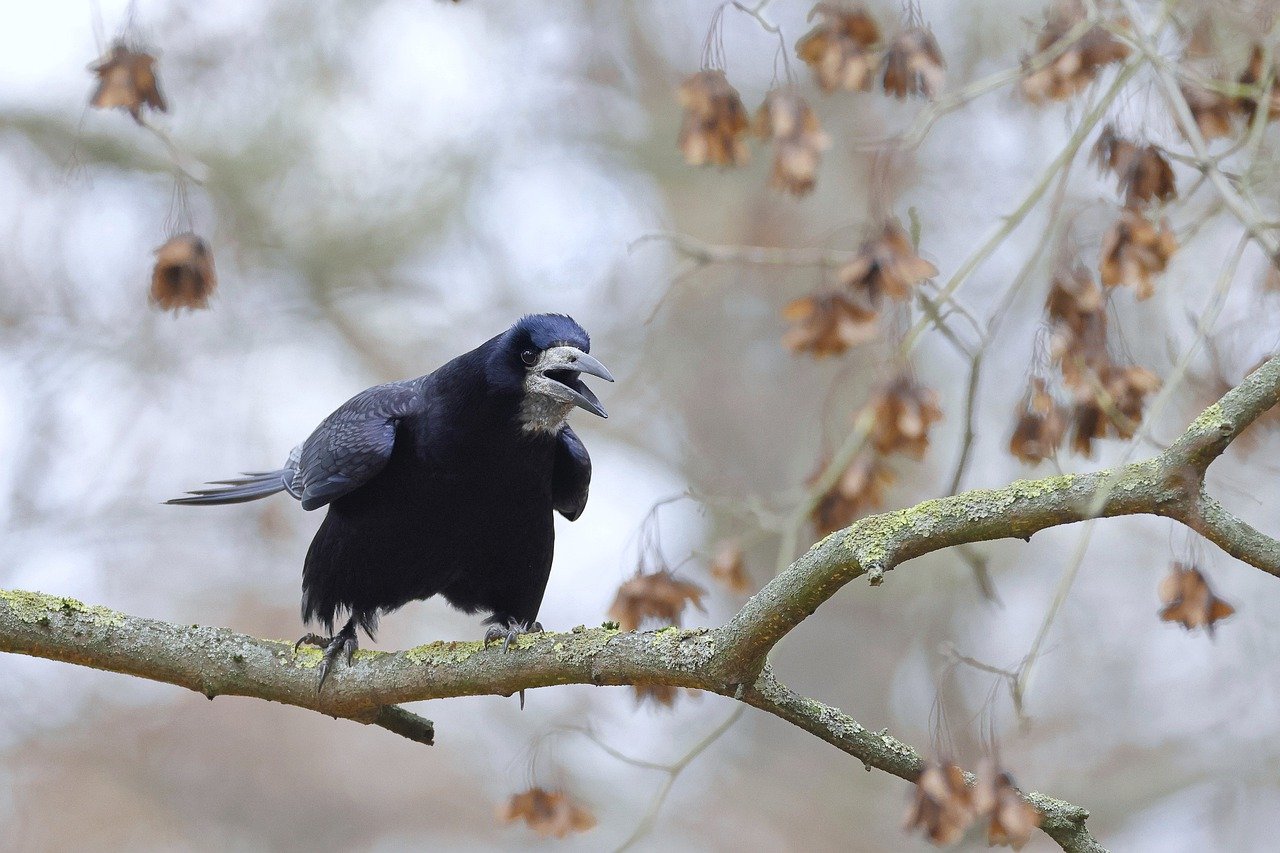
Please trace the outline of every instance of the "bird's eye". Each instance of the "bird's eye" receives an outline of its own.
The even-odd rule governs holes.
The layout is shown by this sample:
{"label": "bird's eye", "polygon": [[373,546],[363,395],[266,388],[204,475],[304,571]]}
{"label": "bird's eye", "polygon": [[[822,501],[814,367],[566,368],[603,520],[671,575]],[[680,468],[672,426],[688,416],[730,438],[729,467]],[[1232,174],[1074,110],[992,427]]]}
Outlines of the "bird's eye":
{"label": "bird's eye", "polygon": [[531,350],[526,350],[521,353],[521,359],[525,365],[531,366],[535,364],[537,357],[536,353]]}

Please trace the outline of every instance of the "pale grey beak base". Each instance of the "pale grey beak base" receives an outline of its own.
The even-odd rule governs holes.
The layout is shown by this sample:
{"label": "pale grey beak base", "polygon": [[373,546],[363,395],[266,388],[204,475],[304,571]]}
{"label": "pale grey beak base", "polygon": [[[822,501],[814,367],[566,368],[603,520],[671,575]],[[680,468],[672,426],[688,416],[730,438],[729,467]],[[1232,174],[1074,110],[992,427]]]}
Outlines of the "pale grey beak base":
{"label": "pale grey beak base", "polygon": [[547,374],[561,371],[595,376],[610,382],[615,381],[611,373],[598,359],[573,346],[561,345],[545,350],[537,368],[538,372],[561,388],[573,405],[603,418],[609,417],[596,395],[576,377],[564,381]]}

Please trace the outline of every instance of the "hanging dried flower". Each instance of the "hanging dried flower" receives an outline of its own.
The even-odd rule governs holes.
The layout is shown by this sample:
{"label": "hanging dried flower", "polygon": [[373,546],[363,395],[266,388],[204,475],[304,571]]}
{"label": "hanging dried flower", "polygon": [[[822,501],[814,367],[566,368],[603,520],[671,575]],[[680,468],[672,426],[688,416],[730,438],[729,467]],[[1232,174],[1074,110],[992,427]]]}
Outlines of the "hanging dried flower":
{"label": "hanging dried flower", "polygon": [[901,99],[911,95],[922,95],[931,100],[936,98],[945,83],[945,62],[931,30],[917,25],[903,30],[894,40],[885,57],[885,72],[883,82],[885,92]]}
{"label": "hanging dried flower", "polygon": [[208,307],[209,298],[216,288],[217,283],[212,254],[206,242],[193,233],[184,233],[171,238],[155,250],[156,261],[153,270],[150,298],[152,303],[166,310],[178,311],[183,308],[195,309]]}
{"label": "hanging dried flower", "polygon": [[[1263,69],[1264,53],[1262,45],[1254,44],[1248,65],[1237,81],[1244,87],[1261,87],[1267,76]],[[1277,70],[1273,65],[1269,92],[1264,93],[1263,100],[1267,108],[1267,121],[1273,121],[1280,116],[1280,88],[1277,84]],[[1251,121],[1258,107],[1258,99],[1243,96],[1239,101],[1240,108]]]}
{"label": "hanging dried flower", "polygon": [[1125,208],[1120,217],[1104,237],[1099,271],[1102,284],[1108,287],[1123,285],[1135,287],[1137,299],[1146,299],[1154,293],[1153,276],[1166,268],[1169,260],[1178,247],[1176,238],[1167,221],[1163,220],[1157,225],[1135,211]]}
{"label": "hanging dried flower", "polygon": [[642,683],[638,683],[633,686],[633,692],[637,704],[651,703],[657,706],[669,708],[673,707],[678,697],[679,688],[669,685]]}
{"label": "hanging dried flower", "polygon": [[1059,365],[1064,381],[1069,387],[1076,388],[1088,385],[1087,372],[1102,370],[1109,362],[1106,346],[1106,320],[1104,294],[1087,268],[1079,263],[1068,267],[1061,267],[1055,272],[1046,304],[1046,310],[1051,326],[1050,353],[1055,363]]}
{"label": "hanging dried flower", "polygon": [[[1025,60],[1021,89],[1025,97],[1033,103],[1042,103],[1048,100],[1064,100],[1074,96],[1094,81],[1102,67],[1123,60],[1129,55],[1129,48],[1115,38],[1100,24],[1086,31],[1080,39],[1038,70],[1033,68],[1030,59]],[[1040,54],[1057,47],[1073,28],[1085,19],[1085,11],[1079,0],[1059,0],[1049,11],[1047,21],[1036,41],[1036,52]]]}
{"label": "hanging dried flower", "polygon": [[919,385],[910,375],[902,374],[878,391],[869,404],[874,420],[869,437],[877,452],[884,455],[899,452],[921,459],[928,448],[928,431],[931,424],[944,416],[938,405],[937,392]]}
{"label": "hanging dried flower", "polygon": [[534,787],[525,792],[513,795],[508,802],[497,810],[497,818],[507,824],[522,819],[538,836],[564,838],[571,833],[585,832],[596,826],[596,820],[592,813],[563,792],[549,792],[539,787]]}
{"label": "hanging dried flower", "polygon": [[699,610],[705,612],[701,600],[706,590],[695,584],[675,577],[670,571],[664,569],[652,573],[636,575],[621,585],[608,612],[609,618],[619,624],[622,631],[634,631],[647,620],[654,620],[666,625],[679,625],[682,612],[690,602]]}
{"label": "hanging dried flower", "polygon": [[928,839],[938,845],[947,845],[959,840],[975,818],[971,791],[966,783],[963,771],[954,764],[942,765],[930,762],[925,767],[914,788],[911,806],[906,817],[904,829],[908,832],[921,828]]}
{"label": "hanging dried flower", "polygon": [[854,259],[838,270],[837,276],[841,283],[863,293],[872,306],[877,305],[882,295],[901,300],[909,298],[915,285],[937,275],[938,271],[934,265],[918,256],[907,233],[896,220],[888,220],[879,235],[863,243]]}
{"label": "hanging dried flower", "polygon": [[1205,140],[1210,140],[1231,135],[1233,131],[1232,116],[1234,105],[1232,99],[1222,94],[1192,83],[1182,83],[1181,92],[1186,101],[1198,128]]}
{"label": "hanging dried flower", "polygon": [[1176,198],[1177,193],[1174,173],[1161,148],[1154,145],[1139,145],[1122,138],[1118,135],[1114,126],[1109,124],[1101,132],[1093,151],[1093,159],[1103,171],[1109,170],[1117,176],[1120,191],[1125,194],[1125,207],[1137,209],[1155,200],[1166,202]]}
{"label": "hanging dried flower", "polygon": [[90,106],[102,109],[120,108],[128,111],[138,123],[142,122],[142,107],[146,106],[161,112],[167,111],[167,105],[160,91],[154,67],[156,59],[147,53],[132,51],[121,42],[117,41],[103,58],[88,69],[98,77],[98,84],[90,100]]}
{"label": "hanging dried flower", "polygon": [[1047,390],[1044,380],[1038,377],[1033,377],[1024,397],[1017,410],[1018,418],[1009,445],[1010,453],[1024,463],[1033,464],[1053,457],[1060,445],[1066,430],[1065,417],[1060,407]]}
{"label": "hanging dried flower", "polygon": [[863,91],[871,89],[881,56],[876,49],[880,40],[879,28],[872,17],[862,8],[845,9],[830,3],[819,3],[810,12],[810,18],[819,17],[819,23],[796,44],[796,55],[812,68],[816,80],[823,91],[830,92],[839,89],[851,91]]}
{"label": "hanging dried flower", "polygon": [[705,70],[689,76],[680,86],[678,92],[679,100],[684,109],[683,121],[679,136],[679,145],[687,163],[696,166],[708,165],[729,166],[741,165],[749,161],[749,151],[744,141],[744,136],[749,127],[748,114],[737,91],[728,81],[722,70]]}
{"label": "hanging dried flower", "polygon": [[[811,515],[816,529],[820,535],[826,535],[847,526],[870,510],[880,508],[884,503],[884,490],[894,482],[894,472],[877,456],[871,453],[861,453],[843,473],[831,489],[824,494]],[[816,475],[808,481],[811,486],[814,481]]]}
{"label": "hanging dried flower", "polygon": [[1011,776],[1006,772],[997,770],[993,762],[985,760],[979,769],[978,782],[973,792],[973,804],[977,813],[989,819],[988,842],[990,846],[1003,845],[1019,850],[1029,841],[1032,834],[1040,825],[1043,818],[1040,812],[1027,801],[1014,785]]}
{"label": "hanging dried flower", "polygon": [[1154,373],[1138,366],[1121,367],[1108,364],[1093,372],[1091,384],[1082,384],[1076,391],[1076,402],[1073,411],[1073,450],[1087,456],[1092,456],[1092,442],[1112,434],[1127,439],[1134,435],[1142,420],[1146,396],[1159,389],[1161,381]]}
{"label": "hanging dried flower", "polygon": [[1215,624],[1235,613],[1235,608],[1215,595],[1210,588],[1205,577],[1197,568],[1176,562],[1171,567],[1171,573],[1162,580],[1159,587],[1159,595],[1165,605],[1158,614],[1163,621],[1175,622],[1190,630],[1203,627],[1212,636]]}
{"label": "hanging dried flower", "polygon": [[841,354],[851,347],[874,339],[878,333],[878,312],[859,304],[857,300],[839,292],[804,297],[793,301],[784,308],[783,317],[794,325],[782,339],[784,346],[796,353],[808,352],[817,358]]}
{"label": "hanging dried flower", "polygon": [[814,187],[822,152],[830,146],[829,137],[823,131],[815,114],[806,101],[788,89],[777,89],[767,95],[756,117],[756,132],[762,137],[774,142],[774,156],[770,184],[773,188],[799,196],[809,193]]}
{"label": "hanging dried flower", "polygon": [[745,594],[752,591],[753,585],[746,571],[745,557],[741,548],[736,542],[726,541],[719,545],[709,565],[709,570],[712,577],[730,591],[739,594]]}

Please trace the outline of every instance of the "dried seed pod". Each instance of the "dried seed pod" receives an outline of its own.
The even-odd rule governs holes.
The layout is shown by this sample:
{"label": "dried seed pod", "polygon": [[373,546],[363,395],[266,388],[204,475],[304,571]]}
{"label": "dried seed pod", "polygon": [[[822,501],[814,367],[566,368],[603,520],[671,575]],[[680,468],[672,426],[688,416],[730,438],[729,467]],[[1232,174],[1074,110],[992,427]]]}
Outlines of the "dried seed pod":
{"label": "dried seed pod", "polygon": [[873,446],[881,454],[900,452],[918,459],[923,457],[928,447],[928,429],[932,423],[941,419],[943,415],[938,405],[937,392],[919,385],[910,375],[902,374],[880,389],[868,404],[873,414],[874,421],[869,437]]}
{"label": "dried seed pod", "polygon": [[753,586],[746,572],[746,560],[741,548],[736,542],[726,541],[719,545],[709,565],[709,570],[712,577],[730,591],[739,594],[752,592]]}
{"label": "dried seed pod", "polygon": [[921,95],[931,100],[936,98],[945,83],[945,62],[932,31],[924,27],[914,26],[905,29],[895,38],[885,56],[885,72],[883,82],[885,92],[901,99],[911,95]]}
{"label": "dried seed pod", "polygon": [[155,69],[155,58],[146,53],[129,49],[124,43],[117,41],[112,46],[107,55],[89,68],[98,77],[98,85],[90,99],[90,106],[102,109],[120,108],[128,111],[139,124],[142,120],[141,113],[144,105],[162,112],[167,111],[167,105],[160,91]]}
{"label": "dried seed pod", "polygon": [[1025,395],[1017,410],[1018,418],[1009,445],[1010,453],[1025,463],[1032,464],[1053,457],[1062,442],[1066,428],[1066,419],[1061,408],[1047,390],[1044,380],[1037,377],[1032,379]]}
{"label": "dried seed pod", "polygon": [[884,224],[879,235],[864,242],[855,258],[837,271],[837,276],[841,283],[864,294],[870,306],[877,305],[882,295],[901,300],[909,298],[915,285],[937,275],[938,271],[934,265],[918,256],[906,231],[893,219]]}
{"label": "dried seed pod", "polygon": [[1093,151],[1093,159],[1102,170],[1111,172],[1117,176],[1120,191],[1124,194],[1126,207],[1138,209],[1154,201],[1167,202],[1177,197],[1176,182],[1172,168],[1160,147],[1153,145],[1140,145],[1121,138],[1113,125],[1107,125],[1102,131]]}
{"label": "dried seed pod", "polygon": [[698,166],[707,165],[730,166],[742,165],[749,160],[749,152],[744,141],[750,122],[737,90],[729,83],[722,70],[704,70],[688,77],[678,89],[678,97],[684,109],[683,121],[679,136],[679,146],[688,164]]}
{"label": "dried seed pod", "polygon": [[[858,455],[837,481],[820,499],[811,516],[818,534],[825,535],[847,526],[870,510],[880,508],[884,503],[884,490],[892,484],[895,478],[893,472],[879,457],[872,453],[863,453]],[[812,484],[817,474],[808,481]]]}
{"label": "dried seed pod", "polygon": [[973,793],[973,804],[978,815],[989,818],[988,845],[993,846],[1000,845],[1019,850],[1029,841],[1032,834],[1041,824],[1043,817],[1039,811],[1028,802],[1014,784],[1009,774],[996,768],[993,762],[988,759],[979,767],[978,782]]}
{"label": "dried seed pod", "polygon": [[155,250],[156,261],[153,270],[150,301],[165,310],[179,311],[183,308],[195,309],[208,307],[208,301],[217,284],[212,253],[204,240],[193,233],[183,233],[173,237]]}
{"label": "dried seed pod", "polygon": [[772,187],[801,197],[813,190],[823,150],[829,147],[830,141],[808,103],[789,89],[777,89],[767,95],[756,117],[756,133],[774,142],[774,157],[770,183]]}
{"label": "dried seed pod", "polygon": [[679,696],[682,688],[668,685],[645,683],[638,683],[633,685],[633,694],[637,704],[643,704],[650,703],[656,706],[667,708],[673,708]]}
{"label": "dried seed pod", "polygon": [[1231,135],[1233,131],[1232,116],[1235,105],[1232,99],[1222,94],[1191,83],[1183,83],[1180,91],[1186,100],[1191,113],[1202,136],[1207,140]]}
{"label": "dried seed pod", "polygon": [[817,294],[795,300],[787,305],[783,312],[784,318],[794,324],[782,340],[784,346],[796,353],[808,352],[817,358],[841,354],[849,348],[873,339],[878,335],[878,313],[841,292]]}
{"label": "dried seed pod", "polygon": [[563,792],[549,792],[537,786],[524,792],[513,795],[508,802],[497,810],[498,819],[507,823],[522,819],[538,836],[564,838],[570,834],[587,831],[596,826],[596,820],[590,811]]}
{"label": "dried seed pod", "polygon": [[[1100,24],[1086,31],[1081,38],[1040,69],[1034,69],[1029,59],[1025,60],[1021,89],[1025,97],[1033,103],[1042,103],[1048,100],[1064,100],[1074,96],[1094,81],[1102,67],[1123,60],[1129,55],[1129,48],[1115,38]],[[1035,52],[1043,53],[1054,48],[1065,38],[1074,27],[1085,19],[1085,11],[1079,0],[1059,0],[1049,11],[1047,20],[1037,39]]]}
{"label": "dried seed pod", "polygon": [[1209,586],[1206,578],[1198,568],[1176,562],[1171,565],[1171,573],[1162,580],[1159,587],[1159,595],[1165,605],[1158,614],[1163,621],[1175,622],[1190,630],[1203,627],[1212,637],[1215,624],[1235,613],[1235,608],[1215,595]]}
{"label": "dried seed pod", "polygon": [[823,91],[830,92],[839,89],[851,91],[865,91],[872,87],[881,57],[877,49],[880,39],[879,29],[873,18],[862,8],[844,8],[828,3],[819,3],[810,12],[810,18],[819,17],[819,23],[795,44],[797,56],[812,68],[816,80]]}
{"label": "dried seed pod", "polygon": [[[1241,86],[1258,87],[1263,84],[1267,76],[1263,68],[1264,52],[1261,45],[1254,44],[1247,67],[1237,79]],[[1267,109],[1266,121],[1273,121],[1280,116],[1280,88],[1277,84],[1277,70],[1273,65],[1269,91],[1263,93],[1262,100]],[[1242,97],[1237,101],[1243,113],[1251,122],[1259,106],[1259,100],[1251,97]]]}
{"label": "dried seed pod", "polygon": [[1102,284],[1108,287],[1123,285],[1134,287],[1138,299],[1146,299],[1154,293],[1153,275],[1164,271],[1170,258],[1177,249],[1177,241],[1166,219],[1155,224],[1136,211],[1125,208],[1116,222],[1104,237],[1099,271]]}
{"label": "dried seed pod", "polygon": [[962,770],[954,764],[944,765],[928,762],[916,783],[904,827],[907,832],[920,828],[928,839],[939,846],[947,845],[958,841],[976,817],[971,794]]}
{"label": "dried seed pod", "polygon": [[677,578],[669,571],[665,569],[643,575],[639,573],[621,585],[608,612],[609,618],[618,623],[623,631],[634,631],[648,620],[655,620],[667,625],[679,625],[682,613],[690,602],[700,611],[704,610],[701,599],[705,592],[703,588],[691,582]]}
{"label": "dried seed pod", "polygon": [[1072,388],[1088,386],[1088,371],[1101,371],[1109,362],[1106,346],[1106,319],[1104,294],[1089,271],[1081,263],[1062,267],[1055,272],[1046,304],[1046,310],[1051,326],[1050,354],[1059,367],[1065,383]]}

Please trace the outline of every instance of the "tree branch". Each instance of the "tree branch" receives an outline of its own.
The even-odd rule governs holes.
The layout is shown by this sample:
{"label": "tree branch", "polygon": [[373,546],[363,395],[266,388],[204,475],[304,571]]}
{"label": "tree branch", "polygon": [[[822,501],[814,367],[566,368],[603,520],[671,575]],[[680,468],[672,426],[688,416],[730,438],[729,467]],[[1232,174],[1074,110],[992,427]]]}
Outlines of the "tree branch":
{"label": "tree branch", "polygon": [[[237,695],[261,698],[382,727],[425,744],[433,741],[432,723],[398,707],[395,703],[471,695],[508,695],[523,689],[563,684],[626,685],[645,683],[698,688],[731,696],[787,720],[877,768],[912,781],[919,775],[922,760],[914,751],[886,735],[871,734],[841,711],[795,694],[777,682],[763,661],[770,648],[849,581],[866,574],[874,586],[903,561],[954,545],[1013,537],[1028,539],[1040,530],[1097,516],[1152,514],[1180,520],[1243,561],[1280,577],[1280,543],[1232,516],[1202,490],[1204,471],[1248,425],[1280,399],[1280,357],[1276,355],[1202,413],[1176,442],[1155,458],[1110,470],[1016,482],[1002,488],[974,490],[866,518],[822,540],[760,591],[724,626],[713,629],[669,629],[640,633],[601,628],[520,636],[511,654],[476,643],[438,642],[395,653],[360,650],[351,665],[335,670],[321,695],[314,690],[320,651],[216,628],[172,625],[41,593],[0,590],[0,651],[28,654],[178,685],[209,696]],[[1085,810],[1034,793],[1027,798],[1046,815],[1045,829],[1065,850],[1103,850],[1084,828]]]}

